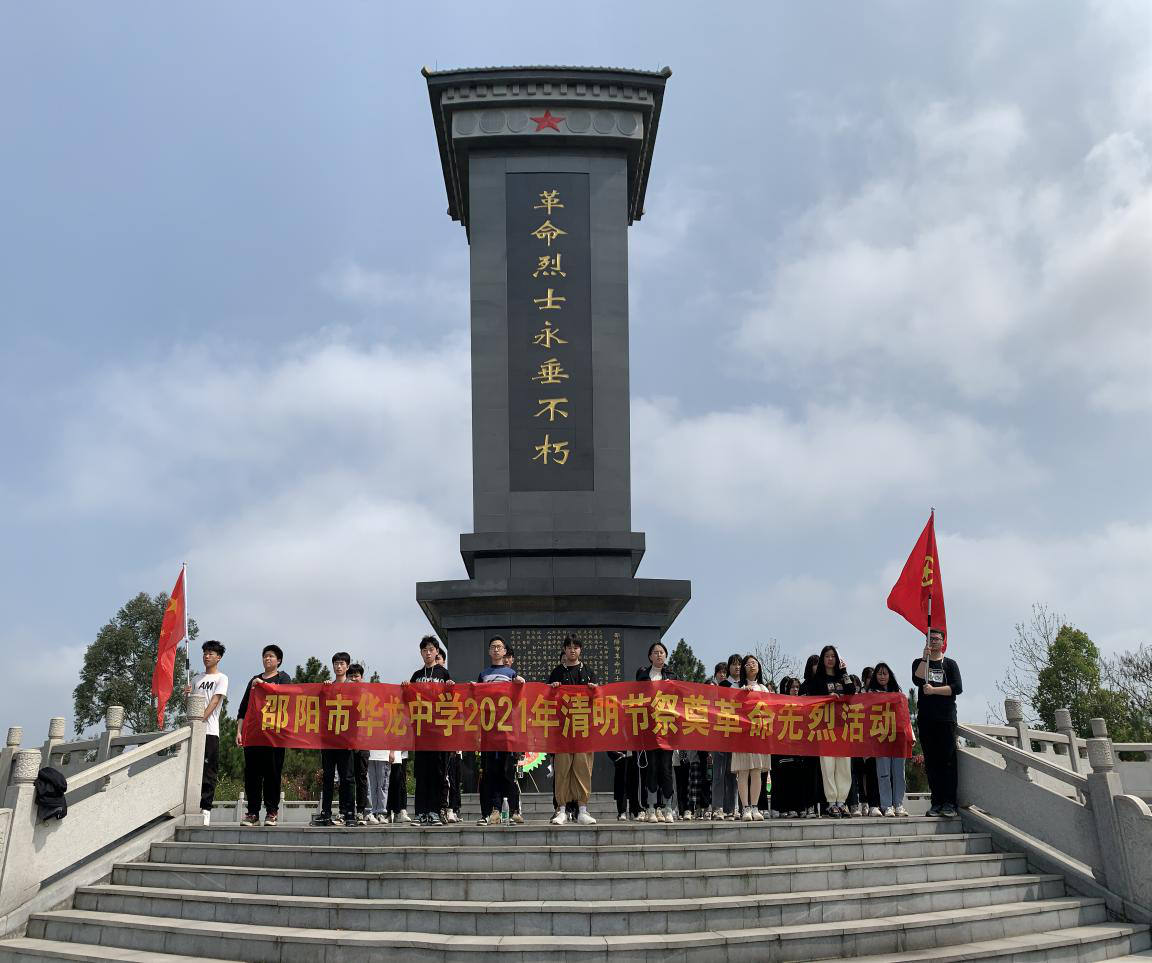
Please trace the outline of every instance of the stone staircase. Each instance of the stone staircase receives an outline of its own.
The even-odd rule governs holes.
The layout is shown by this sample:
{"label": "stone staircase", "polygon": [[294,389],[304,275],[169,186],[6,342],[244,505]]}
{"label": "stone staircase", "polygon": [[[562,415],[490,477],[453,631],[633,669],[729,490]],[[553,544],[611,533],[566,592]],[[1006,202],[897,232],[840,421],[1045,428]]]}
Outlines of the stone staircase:
{"label": "stone staircase", "polygon": [[424,830],[398,825],[351,829],[200,827],[178,830],[175,840],[153,844],[148,861],[118,864],[107,882],[78,889],[71,907],[33,915],[25,938],[0,942],[0,961],[217,960],[328,963],[411,960],[509,961],[685,960],[798,961],[851,957],[872,960],[1090,961],[1144,956],[1150,944],[1147,927],[1109,920],[1102,901],[1070,895],[1060,877],[1031,873],[1022,854],[994,852],[989,835],[965,832],[959,819],[774,820],[758,823],[620,824],[610,797],[594,797],[592,810],[603,817],[597,827],[547,826],[550,800],[525,795],[526,826],[477,827],[474,801],[461,825]]}

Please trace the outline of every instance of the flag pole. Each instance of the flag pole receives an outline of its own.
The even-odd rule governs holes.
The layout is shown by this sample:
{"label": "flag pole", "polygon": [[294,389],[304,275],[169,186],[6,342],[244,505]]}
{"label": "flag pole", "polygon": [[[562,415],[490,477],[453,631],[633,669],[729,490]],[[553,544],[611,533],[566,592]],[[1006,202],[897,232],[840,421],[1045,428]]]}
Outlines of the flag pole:
{"label": "flag pole", "polygon": [[[935,577],[935,570],[936,558],[933,561],[934,566],[933,579],[929,586],[927,611],[927,624],[925,638],[925,645],[927,649],[930,645],[930,641],[932,618],[932,603],[934,591]],[[934,505],[930,509],[930,519],[932,526],[933,540],[934,538]]]}
{"label": "flag pole", "polygon": [[[190,645],[188,635],[188,591],[187,562],[182,562],[182,579],[184,599],[183,611],[184,609],[183,641],[185,648],[186,687],[190,686]],[[187,710],[188,697],[190,693],[190,688],[186,693],[185,706]]]}

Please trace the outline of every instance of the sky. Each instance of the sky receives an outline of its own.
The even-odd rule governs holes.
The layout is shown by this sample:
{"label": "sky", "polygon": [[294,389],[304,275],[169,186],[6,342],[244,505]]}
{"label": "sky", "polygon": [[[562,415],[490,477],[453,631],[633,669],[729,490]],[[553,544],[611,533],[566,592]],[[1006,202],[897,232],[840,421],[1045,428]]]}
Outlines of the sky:
{"label": "sky", "polygon": [[648,535],[641,577],[692,579],[693,598],[670,630],[708,664],[772,638],[797,657],[833,641],[853,670],[885,659],[906,686],[920,637],[884,605],[888,591],[934,506],[951,646],[966,678],[960,718],[984,722],[1017,625],[1038,602],[1064,615],[1109,654],[1151,641],[1152,529],[1152,6],[1137,2],[769,3],[400,4],[359,2],[9,4],[0,33],[0,451],[0,651],[5,667],[0,726],[20,724],[34,745],[53,715],[68,715],[86,644],[132,595],[168,591],[187,560],[191,616],[230,648],[222,669],[243,676],[258,671],[260,646],[278,641],[290,666],[346,647],[389,680],[408,673],[427,624],[415,602],[415,581],[465,578],[457,537],[471,529],[467,237],[448,216],[422,68],[549,63],[671,69],[643,219],[630,228],[633,528]]}

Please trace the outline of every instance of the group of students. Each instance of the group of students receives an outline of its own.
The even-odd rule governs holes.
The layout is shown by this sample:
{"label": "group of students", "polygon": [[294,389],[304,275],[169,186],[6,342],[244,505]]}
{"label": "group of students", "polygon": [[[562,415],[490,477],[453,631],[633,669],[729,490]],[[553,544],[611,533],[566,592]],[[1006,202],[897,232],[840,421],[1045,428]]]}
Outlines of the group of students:
{"label": "group of students", "polygon": [[[864,759],[656,749],[607,753],[614,766],[614,791],[619,821],[670,822],[695,819],[757,821],[769,817],[906,816],[904,760],[882,757]],[[322,803],[312,825],[331,826],[400,822],[423,826],[457,823],[460,817],[461,756],[460,752],[322,749]],[[918,724],[932,798],[928,816],[956,815],[956,697],[962,693],[962,681],[956,661],[943,657],[944,635],[934,630],[911,670],[918,692]],[[903,692],[891,668],[883,661],[853,676],[833,645],[807,659],[803,678],[784,677],[778,692],[797,697],[843,697],[862,692]],[[523,824],[517,775],[518,753],[485,751],[481,755],[479,825]],[[207,696],[205,757],[201,804],[205,825],[209,822],[217,776],[220,705],[228,690],[227,676],[218,669],[225,647],[214,640],[202,645],[205,670],[190,687]],[[256,825],[263,806],[266,825],[277,825],[285,749],[244,745],[247,811],[241,824]],[[557,753],[553,758],[555,825],[596,823],[588,809],[594,753]],[[776,693],[755,655],[734,655],[716,666],[710,685]],[[600,680],[582,661],[582,643],[570,635],[564,639],[560,661],[549,676],[548,684],[597,686]],[[405,684],[424,683],[453,686],[444,649],[434,636],[426,636],[418,643],[422,664]],[[262,651],[263,670],[248,681],[238,710],[237,745],[242,745],[242,729],[252,686],[259,682],[284,685],[292,680],[281,668],[284,653],[272,643]],[[489,665],[475,680],[483,684],[525,683],[514,667],[514,654],[501,636],[489,639]],[[637,670],[636,681],[678,681],[662,642],[653,642],[648,651],[649,664]],[[333,684],[358,683],[365,672],[345,651],[332,656]],[[415,782],[415,820],[408,814],[406,776],[410,754]],[[332,812],[336,791],[340,810]]]}
{"label": "group of students", "polygon": [[[885,757],[861,758],[714,752],[690,750],[649,750],[608,753],[615,766],[614,792],[619,820],[667,822],[696,819],[758,821],[768,818],[847,818],[855,816],[905,817],[905,759]],[[956,697],[962,693],[962,679],[957,662],[943,656],[944,634],[932,629],[921,654],[912,664],[913,681],[918,691],[918,727],[932,799],[928,816],[954,816],[957,812],[956,734]],[[889,664],[881,662],[863,669],[859,677],[850,673],[835,646],[829,645],[807,659],[803,677],[784,677],[777,686],[766,677],[756,656],[734,654],[725,662],[717,663],[710,684],[801,697],[843,697],[868,692],[904,693]],[[658,641],[649,648],[649,667],[638,670],[637,679],[676,679],[667,667],[667,649]],[[674,772],[677,807],[672,807]]]}

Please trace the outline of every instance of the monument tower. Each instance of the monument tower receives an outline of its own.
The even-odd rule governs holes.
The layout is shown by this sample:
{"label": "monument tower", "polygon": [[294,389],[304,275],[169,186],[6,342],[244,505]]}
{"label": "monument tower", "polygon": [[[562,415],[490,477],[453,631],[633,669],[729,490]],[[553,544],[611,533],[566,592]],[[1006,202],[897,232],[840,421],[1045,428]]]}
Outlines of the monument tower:
{"label": "monument tower", "polygon": [[448,214],[464,226],[470,247],[473,480],[474,532],[460,535],[467,580],[417,583],[417,601],[448,648],[454,677],[469,680],[487,663],[487,639],[500,632],[517,651],[517,666],[529,681],[544,679],[559,657],[561,640],[569,631],[583,638],[585,660],[608,682],[632,677],[652,642],[661,638],[690,597],[690,581],[635,578],[645,547],[644,534],[631,531],[627,230],[640,219],[668,69],[657,72],[575,67],[517,67],[425,72],[448,199]]}

